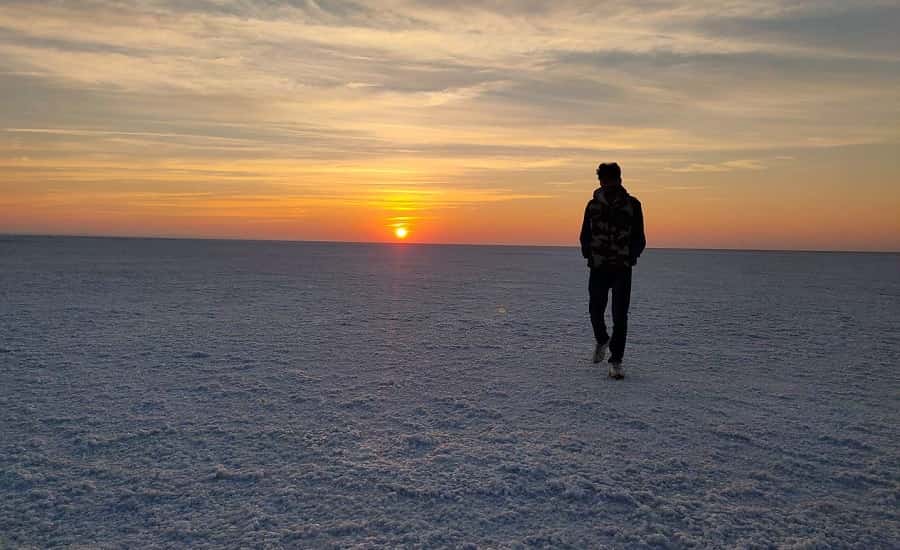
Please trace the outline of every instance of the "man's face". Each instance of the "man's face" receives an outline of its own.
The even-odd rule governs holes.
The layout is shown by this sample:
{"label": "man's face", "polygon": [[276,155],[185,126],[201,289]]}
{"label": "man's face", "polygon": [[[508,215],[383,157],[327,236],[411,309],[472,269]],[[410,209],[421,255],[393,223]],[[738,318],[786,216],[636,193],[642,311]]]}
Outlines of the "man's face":
{"label": "man's face", "polygon": [[606,178],[607,179],[601,178],[598,174],[598,179],[602,187],[621,185],[621,179],[615,178],[614,179]]}

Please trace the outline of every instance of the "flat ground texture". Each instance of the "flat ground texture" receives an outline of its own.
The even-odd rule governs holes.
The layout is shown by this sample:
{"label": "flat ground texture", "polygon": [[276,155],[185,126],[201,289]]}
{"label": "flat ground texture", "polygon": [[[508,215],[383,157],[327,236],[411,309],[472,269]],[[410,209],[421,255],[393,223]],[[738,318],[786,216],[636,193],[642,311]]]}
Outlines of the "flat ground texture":
{"label": "flat ground texture", "polygon": [[575,248],[392,246],[245,242],[7,237],[0,247],[0,547],[256,547],[667,548],[696,547],[897,548],[900,544],[900,258],[896,255],[670,251],[648,250],[635,270],[626,380],[613,382],[589,362],[592,344],[586,308],[587,272]]}

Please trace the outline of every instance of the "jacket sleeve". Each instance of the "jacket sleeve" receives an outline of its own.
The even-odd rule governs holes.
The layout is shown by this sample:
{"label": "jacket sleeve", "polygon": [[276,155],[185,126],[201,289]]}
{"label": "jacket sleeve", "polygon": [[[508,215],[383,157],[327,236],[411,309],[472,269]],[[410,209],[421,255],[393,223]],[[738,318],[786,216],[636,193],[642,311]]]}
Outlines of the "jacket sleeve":
{"label": "jacket sleeve", "polygon": [[587,259],[591,256],[591,251],[590,247],[592,238],[592,233],[589,213],[590,203],[589,201],[584,212],[583,221],[580,234],[580,241],[582,256]]}
{"label": "jacket sleeve", "polygon": [[645,235],[643,214],[641,204],[637,199],[634,199],[635,213],[630,242],[629,247],[632,265],[634,265],[646,247],[646,239]]}

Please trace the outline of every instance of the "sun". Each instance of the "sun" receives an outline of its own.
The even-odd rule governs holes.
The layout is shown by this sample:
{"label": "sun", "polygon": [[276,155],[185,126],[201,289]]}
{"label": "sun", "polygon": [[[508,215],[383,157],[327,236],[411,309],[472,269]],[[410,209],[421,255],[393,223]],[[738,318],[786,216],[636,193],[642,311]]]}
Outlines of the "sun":
{"label": "sun", "polygon": [[406,238],[408,234],[408,230],[404,227],[397,227],[394,232],[396,237],[399,239],[404,239]]}

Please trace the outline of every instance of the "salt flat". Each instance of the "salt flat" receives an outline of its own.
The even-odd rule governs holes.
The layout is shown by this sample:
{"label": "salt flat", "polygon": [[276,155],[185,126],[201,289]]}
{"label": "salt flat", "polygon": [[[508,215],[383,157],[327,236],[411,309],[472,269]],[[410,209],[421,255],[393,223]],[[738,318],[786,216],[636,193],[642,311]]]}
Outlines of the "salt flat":
{"label": "salt flat", "polygon": [[5,237],[0,249],[0,547],[342,547],[630,547],[897,548],[900,542],[900,255],[785,253],[649,250],[636,269],[626,380],[612,381],[588,362],[592,347],[586,308],[587,272],[575,248],[409,246],[213,241]]}

